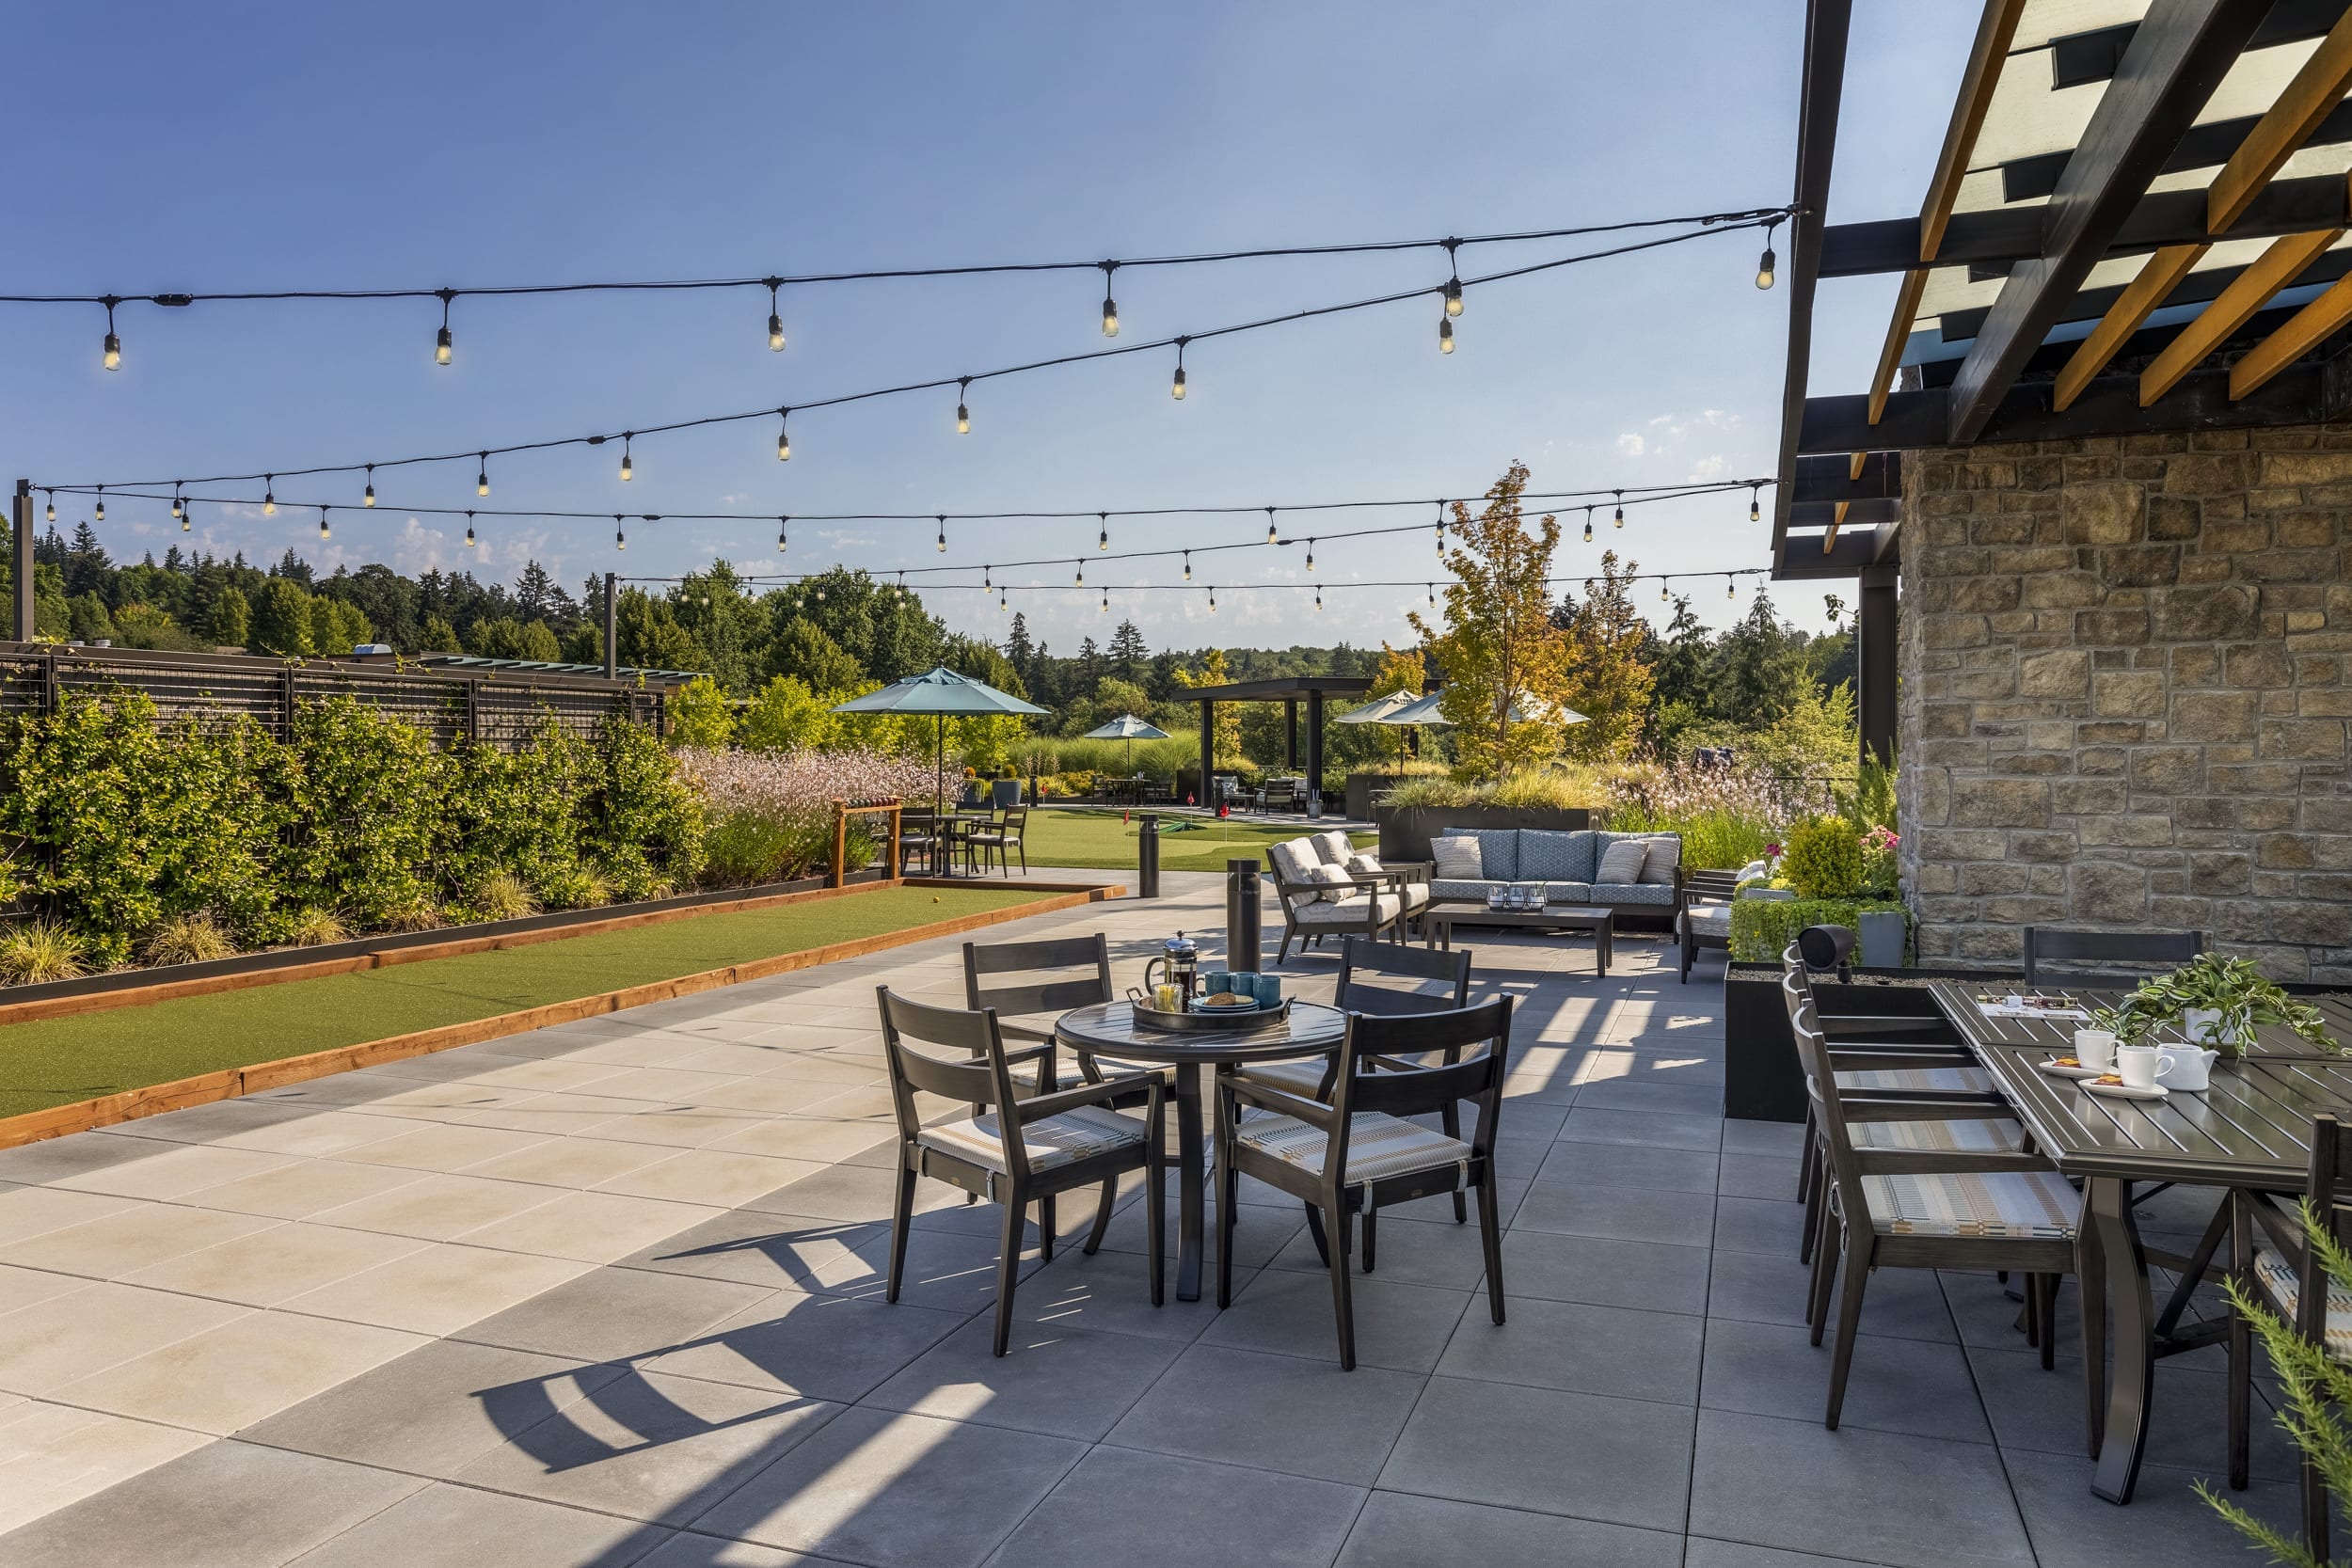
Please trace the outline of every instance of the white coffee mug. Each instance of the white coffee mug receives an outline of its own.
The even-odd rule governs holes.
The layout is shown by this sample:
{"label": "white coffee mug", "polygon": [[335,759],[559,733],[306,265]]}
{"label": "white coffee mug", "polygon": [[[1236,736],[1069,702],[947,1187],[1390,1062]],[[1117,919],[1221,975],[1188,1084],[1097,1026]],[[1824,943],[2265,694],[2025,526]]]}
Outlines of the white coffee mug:
{"label": "white coffee mug", "polygon": [[2148,1089],[2155,1086],[2158,1076],[2174,1063],[2175,1058],[2171,1052],[2146,1045],[2125,1045],[2117,1047],[2116,1069],[2125,1086],[2137,1089]]}
{"label": "white coffee mug", "polygon": [[2166,1054],[2166,1065],[2159,1069],[2158,1080],[2169,1089],[2202,1091],[2209,1087],[2211,1066],[2218,1057],[2217,1051],[2189,1047],[2173,1047]]}
{"label": "white coffee mug", "polygon": [[2083,1067],[2103,1072],[2113,1070],[2116,1058],[2117,1037],[2112,1032],[2087,1028],[2074,1030],[2074,1038],[2076,1058]]}

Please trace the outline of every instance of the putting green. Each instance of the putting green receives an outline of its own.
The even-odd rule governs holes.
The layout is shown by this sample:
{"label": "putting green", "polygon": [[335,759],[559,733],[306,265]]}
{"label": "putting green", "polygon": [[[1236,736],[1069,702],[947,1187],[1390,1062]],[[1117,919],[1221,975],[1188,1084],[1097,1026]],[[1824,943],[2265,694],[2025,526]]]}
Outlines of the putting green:
{"label": "putting green", "polygon": [[1057,896],[1016,884],[1009,887],[897,888],[580,936],[529,946],[156,1003],[148,1006],[0,1026],[0,1117],[13,1116],[215,1071],[349,1046]]}
{"label": "putting green", "polygon": [[[1116,809],[1055,809],[1032,812],[1025,833],[1030,865],[1134,871],[1137,863],[1137,827]],[[1162,832],[1160,843],[1161,869],[1223,871],[1227,858],[1255,855],[1263,866],[1266,848],[1311,831],[1298,824],[1258,824],[1236,818],[1163,817],[1163,825],[1186,824],[1187,831]]]}

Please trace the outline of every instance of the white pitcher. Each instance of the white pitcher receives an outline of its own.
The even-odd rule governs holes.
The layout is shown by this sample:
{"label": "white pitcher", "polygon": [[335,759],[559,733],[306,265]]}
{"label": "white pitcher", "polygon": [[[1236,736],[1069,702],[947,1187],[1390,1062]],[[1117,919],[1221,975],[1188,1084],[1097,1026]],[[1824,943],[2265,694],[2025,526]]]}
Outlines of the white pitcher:
{"label": "white pitcher", "polygon": [[2218,1051],[2189,1046],[2171,1046],[2165,1052],[2156,1081],[2168,1088],[2198,1092],[2208,1089],[2212,1064],[2218,1058]]}

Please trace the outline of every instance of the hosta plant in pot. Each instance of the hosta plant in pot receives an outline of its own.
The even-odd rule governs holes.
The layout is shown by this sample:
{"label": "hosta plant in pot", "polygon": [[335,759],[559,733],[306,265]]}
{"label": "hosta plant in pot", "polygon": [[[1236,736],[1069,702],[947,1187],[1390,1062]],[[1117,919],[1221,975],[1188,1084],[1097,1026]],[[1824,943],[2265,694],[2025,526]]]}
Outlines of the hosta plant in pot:
{"label": "hosta plant in pot", "polygon": [[2284,1025],[2313,1045],[2334,1053],[2339,1048],[2318,1009],[2297,1000],[2259,973],[2250,959],[2227,959],[2207,952],[2170,973],[2147,979],[2127,997],[2122,1010],[2141,1036],[2160,1022],[2178,1022],[2191,1041],[2212,1047],[2223,1060],[2235,1060],[2258,1023]]}

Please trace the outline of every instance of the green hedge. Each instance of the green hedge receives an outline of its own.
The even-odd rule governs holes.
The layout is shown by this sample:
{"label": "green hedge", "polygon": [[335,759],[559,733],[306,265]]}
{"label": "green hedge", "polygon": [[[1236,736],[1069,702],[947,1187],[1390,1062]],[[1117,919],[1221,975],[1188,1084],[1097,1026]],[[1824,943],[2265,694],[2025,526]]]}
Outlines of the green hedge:
{"label": "green hedge", "polygon": [[0,730],[0,896],[18,912],[61,921],[84,940],[97,965],[119,965],[167,918],[209,912],[247,946],[283,942],[302,915],[331,911],[357,931],[477,918],[472,900],[493,877],[515,877],[551,909],[649,896],[691,883],[703,861],[700,801],[656,735],[625,720],[609,720],[593,742],[565,735],[549,720],[527,748],[511,754],[470,742],[438,750],[420,727],[343,696],[298,705],[291,736],[281,739],[250,719],[160,723],[153,700],[136,691],[68,697],[55,713],[16,718]]}
{"label": "green hedge", "polygon": [[1901,903],[1871,898],[1842,899],[1827,898],[1766,899],[1738,898],[1731,907],[1730,951],[1734,961],[1777,962],[1799,930],[1817,925],[1843,926],[1858,930],[1858,917],[1865,912],[1889,911],[1906,914],[1906,950],[1909,946],[1907,912]]}

